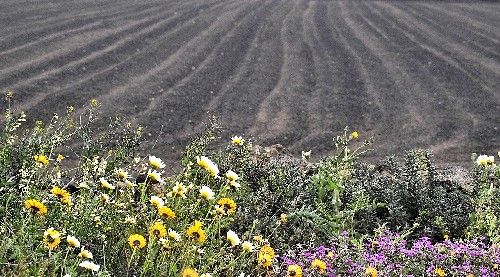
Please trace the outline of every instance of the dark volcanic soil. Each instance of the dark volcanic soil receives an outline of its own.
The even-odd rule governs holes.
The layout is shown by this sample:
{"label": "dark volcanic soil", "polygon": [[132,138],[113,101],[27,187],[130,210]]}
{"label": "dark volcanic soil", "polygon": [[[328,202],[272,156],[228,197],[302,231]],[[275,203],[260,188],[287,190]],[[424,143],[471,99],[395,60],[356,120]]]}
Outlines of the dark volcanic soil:
{"label": "dark volcanic soil", "polygon": [[251,137],[259,144],[282,143],[293,153],[311,149],[317,156],[331,149],[331,138],[347,125],[359,131],[362,137],[373,136],[375,140],[374,158],[417,147],[431,148],[440,163],[468,163],[472,151],[494,155],[500,148],[500,4],[496,2],[406,1],[320,1],[264,0],[260,1],[170,0],[70,0],[38,1],[0,0],[0,90],[14,89],[19,109],[26,110],[31,117],[47,119],[53,112],[63,112],[68,105],[81,106],[93,97],[102,102],[104,115],[124,114],[146,126],[154,138],[162,125],[164,131],[153,154],[169,160],[176,159],[189,138],[200,131],[208,111],[218,114],[229,131],[226,135],[238,134]]}

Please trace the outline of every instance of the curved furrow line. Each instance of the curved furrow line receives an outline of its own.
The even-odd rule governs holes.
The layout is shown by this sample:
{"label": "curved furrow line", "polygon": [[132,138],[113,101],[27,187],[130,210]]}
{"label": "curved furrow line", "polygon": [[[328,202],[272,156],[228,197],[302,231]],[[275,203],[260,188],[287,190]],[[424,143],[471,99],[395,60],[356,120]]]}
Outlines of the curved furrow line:
{"label": "curved furrow line", "polygon": [[[365,7],[361,2],[351,3],[351,12],[356,15],[360,30],[363,30],[363,26],[375,26],[377,30],[383,33],[384,40],[380,39],[381,35],[377,35],[378,41],[371,40],[369,43],[375,44],[374,51],[384,62],[387,66],[385,68],[394,79],[396,86],[394,93],[389,95],[381,94],[381,100],[397,111],[393,114],[398,122],[394,126],[399,126],[404,130],[403,134],[399,129],[388,130],[388,134],[382,134],[380,139],[391,141],[395,143],[399,141],[402,135],[408,135],[410,138],[404,141],[409,145],[417,145],[431,139],[432,131],[434,127],[429,117],[433,103],[437,103],[437,101],[423,101],[437,97],[434,95],[426,95],[436,88],[436,83],[431,76],[426,76],[425,71],[418,67],[414,69],[414,57],[411,52],[414,46],[406,42],[398,41],[391,32],[395,26],[392,22],[386,26],[380,25],[380,20],[374,15],[370,9]],[[364,31],[362,36],[369,37],[374,35],[373,33]],[[401,144],[393,147],[406,148],[405,144]],[[370,18],[370,24],[367,23],[367,18]],[[412,141],[415,137],[419,141]],[[384,26],[386,28],[391,30],[384,30]],[[351,29],[356,27],[351,25]]]}
{"label": "curved furrow line", "polygon": [[266,9],[255,35],[245,56],[239,66],[234,75],[227,79],[227,83],[223,85],[221,90],[211,99],[204,109],[213,112],[220,116],[223,122],[227,122],[227,129],[234,133],[241,134],[245,134],[247,129],[254,125],[256,116],[255,109],[266,96],[268,92],[272,90],[278,81],[277,73],[281,67],[282,62],[281,57],[280,41],[276,37],[276,33],[278,33],[283,20],[293,4],[287,1],[280,1],[279,5],[270,9]]}
{"label": "curved furrow line", "polygon": [[[159,60],[166,59],[191,39],[197,35],[202,29],[213,22],[216,18],[217,14],[207,14],[212,11],[220,12],[220,5],[216,5],[205,12],[203,16],[197,17],[196,23],[190,23],[178,24],[173,29],[166,28],[165,33],[154,40],[150,38],[141,42],[141,51],[130,53],[126,51],[116,51],[111,55],[92,60],[82,65],[87,69],[83,71],[81,67],[76,68],[71,73],[65,72],[64,76],[59,76],[60,81],[57,81],[57,75],[50,83],[58,84],[58,88],[52,88],[50,93],[37,98],[37,101],[29,101],[34,106],[41,106],[56,99],[64,99],[71,95],[73,91],[84,91],[91,87],[96,83],[101,84],[98,88],[88,91],[88,97],[79,97],[76,104],[83,104],[90,98],[101,96],[109,91],[114,91],[131,83],[142,86],[145,83],[143,77],[152,73],[143,71],[157,66]],[[131,79],[131,76],[140,76]],[[176,41],[175,45],[170,41]],[[37,95],[41,93],[31,93]]]}
{"label": "curved furrow line", "polygon": [[[40,55],[37,53],[33,54],[33,52],[39,52],[56,47],[58,42],[62,41],[68,37],[70,37],[82,34],[86,31],[94,31],[111,27],[112,25],[106,22],[132,20],[135,18],[151,17],[159,13],[157,5],[157,7],[149,8],[131,13],[131,11],[117,13],[105,16],[99,16],[91,18],[86,18],[87,23],[82,22],[73,28],[58,30],[52,33],[48,33],[40,38],[30,37],[31,41],[26,41],[25,43],[0,52],[0,57],[2,60],[11,59],[30,54],[33,56]],[[164,6],[164,8],[168,8],[168,6]]]}
{"label": "curved furrow line", "polygon": [[497,26],[500,26],[500,7],[497,5],[490,8],[497,10],[497,15],[495,19],[488,19],[479,15],[477,12],[472,12],[460,8],[456,5],[448,5],[444,7],[440,5],[434,5],[433,8],[438,10],[442,12],[447,12],[456,17],[467,22],[469,24],[473,26],[477,31],[482,33],[484,36],[488,36],[491,38],[492,36],[499,37],[500,35],[500,30],[498,30]]}
{"label": "curved furrow line", "polygon": [[[233,28],[236,21],[244,17],[250,12],[248,7],[241,5],[241,3],[226,4],[225,9],[214,9],[215,14],[208,15],[211,17],[216,17],[224,12],[224,15],[217,18],[216,22],[206,27],[201,25],[192,30],[187,29],[178,31],[174,34],[186,42],[173,45],[166,49],[167,54],[162,59],[158,59],[153,66],[144,69],[144,71],[136,76],[130,74],[128,80],[120,84],[116,83],[109,85],[99,87],[97,91],[91,91],[87,89],[88,93],[77,100],[84,103],[91,98],[96,98],[103,103],[110,103],[114,107],[109,110],[118,113],[137,114],[142,113],[155,103],[151,103],[155,98],[160,96],[193,73],[196,68],[207,58],[208,54],[214,51],[214,45],[218,45],[223,36]],[[102,80],[91,80],[96,83],[101,83]],[[105,77],[104,81],[114,76]],[[63,93],[60,97],[64,97]],[[93,85],[89,84],[86,87]],[[136,93],[129,93],[132,91]]]}
{"label": "curved furrow line", "polygon": [[456,7],[463,11],[467,12],[471,16],[476,18],[481,21],[486,21],[485,24],[491,23],[492,28],[497,28],[500,24],[500,13],[498,3],[482,1],[479,1],[471,5],[467,3],[463,3],[457,2],[449,6]]}
{"label": "curved furrow line", "polygon": [[[477,133],[482,133],[485,128],[490,128],[495,116],[476,113],[479,107],[480,110],[491,108],[491,102],[492,92],[482,89],[480,85],[474,80],[470,78],[457,68],[441,57],[436,55],[414,40],[408,32],[404,30],[399,26],[395,26],[386,31],[393,41],[402,45],[413,45],[408,54],[406,61],[411,61],[412,67],[420,64],[421,72],[417,75],[422,77],[426,80],[435,80],[432,89],[422,91],[419,95],[422,100],[418,107],[431,112],[438,109],[443,111],[438,115],[442,116],[437,123],[437,127],[438,133],[429,140],[432,143],[451,139],[463,131],[463,126],[469,126],[468,134],[471,138]],[[389,26],[390,20],[385,19],[380,15],[373,11],[373,7],[369,7],[362,5],[367,14],[381,26]],[[429,118],[424,122],[436,122],[435,118]],[[427,106],[423,106],[424,100],[428,103]],[[428,101],[434,97],[435,101]]]}
{"label": "curved furrow line", "polygon": [[[434,10],[428,6],[424,6],[417,3],[415,5],[400,5],[400,3],[393,3],[396,5],[406,10],[410,9],[411,10],[420,17],[420,19],[433,26],[433,28],[449,36],[453,36],[454,41],[459,41],[471,48],[476,52],[482,53],[489,58],[500,60],[500,52],[498,43],[491,39],[480,35],[470,30],[470,26],[468,26],[459,18],[455,18],[444,13]],[[451,21],[455,23],[452,24],[448,23]]]}
{"label": "curved furrow line", "polygon": [[[491,91],[500,77],[500,63],[486,63],[482,57],[467,47],[457,43],[451,39],[445,39],[445,36],[441,33],[434,31],[432,27],[415,18],[414,16],[388,3],[375,2],[377,10],[390,21],[394,22],[398,22],[400,27],[404,27],[405,32],[411,34],[411,38],[416,43],[421,45],[427,50],[433,53],[454,66],[465,74],[470,78],[476,81],[483,88]],[[471,61],[478,65],[481,64],[484,66],[472,66]]]}
{"label": "curved furrow line", "polygon": [[249,131],[252,136],[259,137],[264,144],[268,144],[280,142],[286,145],[292,145],[292,143],[304,136],[308,128],[307,109],[302,103],[307,103],[309,95],[316,84],[316,78],[314,74],[314,61],[312,57],[312,52],[308,44],[304,41],[303,24],[302,20],[306,11],[309,7],[309,3],[304,1],[294,1],[296,7],[287,15],[280,33],[283,45],[283,50],[284,62],[281,69],[280,79],[275,87],[259,106],[256,123]]}
{"label": "curved furrow line", "polygon": [[[455,12],[449,8],[441,8],[436,5],[431,5],[417,4],[418,7],[424,6],[428,10],[434,12],[439,15],[444,14],[445,16],[437,17],[441,20],[447,19],[453,23],[447,23],[454,26],[458,25],[460,29],[466,29],[468,34],[474,34],[481,38],[482,41],[489,41],[489,45],[490,44],[494,45],[499,43],[500,34],[497,29],[490,26],[477,26],[486,20],[478,21],[478,23],[466,16],[469,15],[465,13]],[[500,20],[497,20],[499,24]],[[482,43],[478,43],[481,45]]]}
{"label": "curved furrow line", "polygon": [[[15,82],[17,78],[11,78],[7,80],[0,78],[0,83],[11,84],[11,87],[20,89],[21,88],[37,86],[38,90],[43,90],[45,86],[50,85],[46,80],[57,79],[62,74],[66,75],[71,74],[77,75],[77,73],[91,71],[96,68],[87,68],[86,65],[91,65],[92,61],[99,60],[101,65],[106,61],[116,60],[118,56],[140,50],[143,44],[139,43],[146,39],[152,39],[162,34],[164,30],[171,28],[196,16],[196,9],[191,9],[176,16],[172,11],[169,12],[170,16],[165,19],[162,19],[144,28],[140,28],[131,34],[105,45],[100,45],[101,40],[109,40],[109,37],[95,41],[81,48],[72,51],[67,55],[39,63],[35,66],[29,68],[31,74],[16,75],[20,71],[14,71],[13,75],[22,81],[18,83]],[[96,45],[102,46],[102,49],[92,49]],[[122,34],[129,33],[125,30],[119,32]],[[110,37],[117,37],[115,34]],[[90,48],[93,51],[86,51]],[[24,68],[21,72],[25,72]],[[65,63],[62,63],[63,58]]]}
{"label": "curved furrow line", "polygon": [[[250,9],[250,13],[239,19],[237,23],[228,30],[220,41],[217,46],[207,54],[205,59],[198,65],[195,71],[185,77],[155,100],[140,116],[148,122],[152,119],[160,117],[168,119],[168,126],[169,130],[182,140],[189,139],[189,133],[194,132],[198,122],[202,121],[205,115],[206,110],[205,105],[220,91],[222,87],[233,74],[244,57],[239,53],[245,53],[249,50],[249,45],[258,29],[254,27],[261,21],[262,15],[272,8],[279,2],[275,1],[261,2],[251,2],[252,6],[245,8]],[[189,115],[187,118],[183,117],[178,112],[185,115]]]}
{"label": "curved furrow line", "polygon": [[[194,17],[200,11],[195,8],[189,12],[183,13],[183,20],[174,20],[157,31],[158,35],[151,33],[147,34],[147,39],[138,39],[132,42],[124,44],[110,52],[101,56],[93,56],[85,61],[79,61],[78,66],[65,66],[64,71],[59,72],[23,89],[32,95],[45,95],[38,98],[36,102],[32,101],[30,105],[34,106],[49,103],[56,99],[69,99],[74,97],[73,91],[87,91],[95,95],[102,95],[104,91],[111,90],[124,82],[128,82],[131,76],[143,74],[145,70],[157,64],[158,60],[166,58],[174,51],[183,45],[170,43],[171,40],[176,41],[189,40],[191,35],[196,35],[196,29],[201,28],[215,19],[209,18],[205,21],[199,15],[196,22],[187,22],[190,17]],[[49,94],[43,94],[44,88],[52,92]],[[85,102],[85,99],[74,99],[78,102]],[[95,83],[101,84],[98,88],[94,88]],[[55,83],[58,87],[49,87]],[[220,7],[216,6],[212,10],[216,10]],[[205,8],[206,4],[198,8]],[[64,102],[68,104],[72,102]]]}
{"label": "curved furrow line", "polygon": [[141,8],[132,6],[128,6],[123,9],[115,8],[111,10],[97,11],[99,12],[93,11],[88,14],[68,15],[65,14],[63,18],[55,17],[57,18],[48,17],[49,20],[45,22],[35,22],[35,27],[30,26],[26,23],[16,22],[15,25],[20,30],[9,30],[8,35],[4,36],[0,39],[0,51],[6,51],[12,48],[19,47],[25,44],[45,37],[57,32],[70,31],[83,25],[95,23],[96,21],[111,22],[117,18],[124,17],[130,17],[131,13],[144,14],[144,16],[151,16],[147,13],[156,10],[154,5],[148,4]]}

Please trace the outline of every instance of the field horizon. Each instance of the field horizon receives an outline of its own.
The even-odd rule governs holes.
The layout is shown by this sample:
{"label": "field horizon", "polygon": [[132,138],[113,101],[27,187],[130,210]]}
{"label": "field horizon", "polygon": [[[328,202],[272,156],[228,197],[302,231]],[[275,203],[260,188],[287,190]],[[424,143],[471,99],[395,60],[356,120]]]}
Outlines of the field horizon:
{"label": "field horizon", "polygon": [[499,150],[500,121],[500,4],[495,2],[447,1],[205,1],[64,0],[28,2],[7,0],[0,2],[0,91],[11,89],[15,92],[15,108],[28,112],[28,118],[48,120],[54,112],[63,113],[70,104],[81,109],[91,98],[99,101],[103,119],[120,114],[145,127],[150,141],[143,146],[148,150],[158,138],[153,154],[161,157],[171,164],[177,161],[184,147],[193,136],[201,132],[209,114],[218,115],[226,130],[223,134],[227,140],[234,135],[252,138],[255,144],[266,146],[278,143],[286,147],[292,156],[311,149],[314,158],[333,150],[331,139],[347,126],[359,132],[362,138],[375,137],[374,150],[366,157],[373,160],[389,155],[402,155],[403,151],[418,148],[432,149],[438,164],[469,166],[471,153],[495,155]]}

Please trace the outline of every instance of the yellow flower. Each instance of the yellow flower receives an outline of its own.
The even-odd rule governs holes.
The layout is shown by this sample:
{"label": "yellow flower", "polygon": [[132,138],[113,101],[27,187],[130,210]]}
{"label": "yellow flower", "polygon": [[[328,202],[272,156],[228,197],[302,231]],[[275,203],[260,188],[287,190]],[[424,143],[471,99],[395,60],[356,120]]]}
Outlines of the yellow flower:
{"label": "yellow flower", "polygon": [[169,229],[168,232],[168,237],[176,241],[180,241],[181,239],[181,235],[177,232],[171,229]]}
{"label": "yellow flower", "polygon": [[321,260],[316,258],[311,263],[311,267],[315,270],[322,274],[326,272],[326,264],[325,262]]}
{"label": "yellow flower", "polygon": [[257,242],[263,242],[264,239],[263,238],[261,235],[255,235],[254,237],[253,235],[253,240]]}
{"label": "yellow flower", "polygon": [[40,215],[44,215],[47,213],[47,209],[45,205],[37,200],[33,199],[29,199],[24,201],[24,205],[26,209],[27,209],[31,212]]}
{"label": "yellow flower", "polygon": [[283,212],[280,216],[280,221],[283,225],[284,224],[288,221],[288,215],[284,213]]}
{"label": "yellow flower", "polygon": [[302,269],[299,265],[295,264],[291,265],[289,265],[287,269],[287,277],[301,277],[303,276]]}
{"label": "yellow flower", "polygon": [[234,171],[230,170],[226,172],[226,178],[231,181],[237,181],[235,180],[239,179],[239,176]]}
{"label": "yellow flower", "polygon": [[90,105],[93,107],[97,107],[99,103],[98,102],[96,99],[91,99],[90,101]]}
{"label": "yellow flower", "polygon": [[494,163],[494,156],[482,155],[481,155],[476,159],[476,163],[481,166],[486,166]]}
{"label": "yellow flower", "polygon": [[233,247],[240,244],[241,242],[241,241],[238,236],[234,231],[230,230],[227,233],[227,239],[231,244]]}
{"label": "yellow flower", "polygon": [[102,187],[107,189],[111,189],[112,190],[116,188],[108,182],[105,178],[101,177],[99,180]]}
{"label": "yellow flower", "polygon": [[176,216],[175,212],[174,212],[169,208],[165,206],[161,207],[158,210],[159,215],[167,219],[174,219]]}
{"label": "yellow flower", "polygon": [[224,209],[225,208],[218,205],[215,205],[215,210],[216,214],[223,215],[227,214],[226,213]]}
{"label": "yellow flower", "polygon": [[154,156],[149,156],[149,163],[152,168],[159,170],[165,167],[165,164],[163,163],[161,159]]}
{"label": "yellow flower", "polygon": [[205,242],[206,238],[206,236],[205,232],[202,228],[202,222],[198,221],[194,221],[196,222],[186,230],[186,236],[191,239],[198,243],[202,243]]}
{"label": "yellow flower", "polygon": [[80,243],[78,239],[76,237],[69,235],[67,237],[67,242],[71,247],[75,247],[76,248],[80,247]]}
{"label": "yellow flower", "polygon": [[189,268],[185,268],[182,272],[181,276],[184,277],[199,277],[199,276],[196,270],[192,268],[188,267]]}
{"label": "yellow flower", "polygon": [[166,229],[162,223],[160,222],[155,222],[150,228],[150,235],[154,237],[159,238],[165,237],[166,233]]}
{"label": "yellow flower", "polygon": [[202,186],[202,188],[200,190],[200,194],[201,198],[206,199],[204,200],[209,200],[213,199],[214,195],[214,192],[207,186]]}
{"label": "yellow flower", "polygon": [[128,241],[129,244],[131,248],[142,248],[146,246],[146,240],[142,235],[138,234],[133,234],[129,236]]}
{"label": "yellow flower", "polygon": [[51,250],[57,248],[61,241],[60,234],[58,231],[53,228],[48,228],[44,233],[44,240],[43,240],[47,247]]}
{"label": "yellow flower", "polygon": [[122,169],[117,169],[115,173],[117,178],[122,181],[128,179],[129,177],[129,176],[128,172]]}
{"label": "yellow flower", "polygon": [[63,203],[69,205],[71,205],[71,196],[69,192],[57,186],[55,186],[51,189],[51,193],[55,196]]}
{"label": "yellow flower", "polygon": [[63,154],[58,154],[57,158],[56,159],[57,162],[61,162],[64,158],[65,160],[65,156],[61,155]]}
{"label": "yellow flower", "polygon": [[231,186],[235,188],[237,188],[241,187],[240,183],[239,183],[235,181],[230,181],[229,185],[230,183],[230,187]]}
{"label": "yellow flower", "polygon": [[48,158],[46,157],[48,156],[42,155],[36,155],[33,157],[38,166],[42,167],[43,166],[47,166],[49,162]]}
{"label": "yellow flower", "polygon": [[88,261],[84,261],[80,263],[79,266],[88,270],[95,271],[95,272],[99,271],[100,266],[92,262]]}
{"label": "yellow flower", "polygon": [[179,182],[176,182],[176,184],[173,188],[171,193],[173,197],[174,196],[181,197],[183,198],[186,198],[187,188],[186,186]]}
{"label": "yellow flower", "polygon": [[358,139],[359,135],[357,131],[355,131],[351,133],[351,137],[354,139]]}
{"label": "yellow flower", "polygon": [[222,198],[216,203],[219,205],[224,208],[225,212],[228,214],[233,214],[236,212],[237,206],[235,202],[232,199],[228,198]]}
{"label": "yellow flower", "polygon": [[110,198],[111,197],[107,194],[102,194],[101,193],[100,198],[103,203],[108,203]]}
{"label": "yellow flower", "polygon": [[441,277],[447,276],[446,275],[446,274],[444,270],[438,267],[439,268],[436,268],[434,272],[435,272],[436,276]]}
{"label": "yellow flower", "polygon": [[80,253],[79,252],[78,256],[85,259],[93,259],[93,254],[89,251],[85,249],[83,248],[85,247],[82,247]]}
{"label": "yellow flower", "polygon": [[244,139],[240,136],[233,136],[231,139],[231,143],[234,145],[240,146],[243,145],[244,141]]}
{"label": "yellow flower", "polygon": [[242,246],[243,251],[250,252],[252,252],[254,250],[254,246],[251,242],[247,241],[244,241],[241,246]]}
{"label": "yellow flower", "polygon": [[215,177],[216,176],[219,174],[219,170],[216,164],[211,161],[211,160],[204,156],[200,156],[202,157],[197,157],[197,164],[201,167],[205,169],[209,174]]}
{"label": "yellow flower", "polygon": [[266,268],[271,266],[275,255],[274,249],[268,245],[263,245],[259,251],[257,258],[259,267],[260,266]]}
{"label": "yellow flower", "polygon": [[369,275],[371,277],[376,277],[378,276],[378,272],[376,268],[374,267],[367,267],[365,271],[365,275]]}
{"label": "yellow flower", "polygon": [[152,183],[160,183],[162,182],[161,173],[160,173],[155,170],[148,170],[148,174],[147,174],[149,181],[150,179]]}
{"label": "yellow flower", "polygon": [[164,202],[163,199],[157,196],[151,196],[150,201],[152,205],[158,209],[164,206]]}

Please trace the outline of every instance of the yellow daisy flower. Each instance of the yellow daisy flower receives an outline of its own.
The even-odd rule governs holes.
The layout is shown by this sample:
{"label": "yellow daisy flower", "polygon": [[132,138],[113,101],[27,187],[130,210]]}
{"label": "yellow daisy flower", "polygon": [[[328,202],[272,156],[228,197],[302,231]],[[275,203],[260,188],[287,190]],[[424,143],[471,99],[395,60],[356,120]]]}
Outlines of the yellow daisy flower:
{"label": "yellow daisy flower", "polygon": [[47,247],[48,248],[51,250],[57,248],[61,241],[60,234],[58,231],[53,228],[48,228],[44,233],[44,238],[43,240]]}
{"label": "yellow daisy flower", "polygon": [[165,206],[161,207],[158,210],[159,215],[167,219],[174,219],[176,216],[175,212],[173,211],[169,208]]}
{"label": "yellow daisy flower", "polygon": [[275,255],[275,251],[274,250],[271,246],[267,245],[263,245],[259,251],[257,258],[259,267],[260,266],[266,268],[271,266]]}
{"label": "yellow daisy flower", "polygon": [[138,248],[140,249],[146,246],[146,240],[142,235],[138,234],[133,234],[129,236],[128,241],[129,244],[131,248]]}
{"label": "yellow daisy flower", "polygon": [[192,268],[188,267],[189,268],[185,268],[182,272],[181,276],[184,277],[199,277],[199,276],[196,270]]}
{"label": "yellow daisy flower", "polygon": [[202,188],[200,190],[200,197],[206,200],[210,200],[214,198],[214,192],[207,186],[202,186]]}
{"label": "yellow daisy flower", "polygon": [[101,177],[99,180],[102,187],[107,189],[111,189],[111,190],[115,189],[115,186],[111,185],[105,178]]}
{"label": "yellow daisy flower", "polygon": [[160,238],[165,237],[167,232],[165,227],[164,226],[161,222],[155,222],[150,228],[150,235],[156,238]]}
{"label": "yellow daisy flower", "polygon": [[100,267],[100,266],[92,262],[88,261],[84,261],[80,263],[79,266],[85,269],[96,272],[99,271]]}
{"label": "yellow daisy flower", "polygon": [[154,156],[149,156],[149,163],[152,168],[159,170],[165,167],[165,165],[161,159]]}
{"label": "yellow daisy flower", "polygon": [[186,186],[179,182],[176,182],[175,186],[172,188],[171,195],[174,196],[179,197],[186,198],[186,196],[187,190],[188,190]]}
{"label": "yellow daisy flower", "polygon": [[436,268],[434,272],[435,272],[436,276],[441,277],[447,276],[446,275],[445,271],[441,268],[437,267],[439,268]]}
{"label": "yellow daisy flower", "polygon": [[226,178],[231,181],[235,181],[239,179],[239,176],[234,171],[230,170],[226,172]]}
{"label": "yellow daisy flower", "polygon": [[171,229],[169,229],[168,232],[168,237],[176,241],[180,241],[181,239],[181,235],[177,232]]}
{"label": "yellow daisy flower", "polygon": [[311,263],[311,267],[315,270],[322,274],[326,272],[326,270],[327,266],[325,262],[321,260],[316,258]]}
{"label": "yellow daisy flower", "polygon": [[126,171],[122,169],[117,169],[115,173],[117,178],[122,181],[128,179],[129,177],[129,173]]}
{"label": "yellow daisy flower", "polygon": [[157,196],[151,196],[150,201],[152,205],[158,209],[164,206],[164,202],[163,199]]}
{"label": "yellow daisy flower", "polygon": [[39,201],[34,199],[28,199],[24,201],[24,205],[26,209],[27,209],[31,212],[42,216],[46,214],[47,213],[47,209],[45,205]]}
{"label": "yellow daisy flower", "polygon": [[82,247],[80,253],[79,252],[78,256],[85,259],[93,259],[93,254],[88,250],[84,249],[84,247]]}
{"label": "yellow daisy flower", "polygon": [[33,156],[33,157],[38,166],[42,167],[43,166],[47,166],[49,162],[48,157],[44,155],[37,155]]}
{"label": "yellow daisy flower", "polygon": [[197,164],[204,169],[211,175],[215,177],[216,176],[219,174],[219,170],[216,164],[214,163],[208,158],[204,156],[200,156],[202,157],[197,157]]}
{"label": "yellow daisy flower", "polygon": [[354,139],[358,139],[359,135],[360,134],[356,131],[355,131],[351,133],[351,137]]}
{"label": "yellow daisy flower", "polygon": [[289,265],[287,269],[287,277],[301,277],[303,276],[302,269],[299,265],[295,264],[291,265]]}
{"label": "yellow daisy flower", "polygon": [[243,251],[250,252],[252,252],[254,250],[254,246],[251,242],[247,241],[245,241],[241,244]]}
{"label": "yellow daisy flower", "polygon": [[233,247],[240,244],[241,242],[241,241],[238,236],[234,231],[230,230],[227,233],[227,239]]}
{"label": "yellow daisy flower", "polygon": [[231,139],[231,143],[234,145],[239,146],[243,145],[244,141],[244,139],[240,136],[233,136]]}
{"label": "yellow daisy flower", "polygon": [[56,159],[57,162],[61,162],[64,158],[65,160],[65,156],[61,155],[63,154],[58,154],[57,158]]}
{"label": "yellow daisy flower", "polygon": [[55,196],[63,203],[69,205],[71,204],[71,194],[67,191],[57,186],[55,186],[51,189],[51,193]]}
{"label": "yellow daisy flower", "polygon": [[148,171],[147,175],[149,180],[153,183],[161,183],[162,181],[161,173],[155,170],[148,170]]}
{"label": "yellow daisy flower", "polygon": [[225,212],[228,214],[233,214],[236,212],[237,206],[235,202],[232,199],[228,198],[222,198],[216,203],[219,205],[224,208]]}
{"label": "yellow daisy flower", "polygon": [[206,236],[205,232],[202,228],[202,222],[196,220],[195,223],[186,230],[186,236],[194,241],[198,243],[201,243],[205,242],[206,238]]}
{"label": "yellow daisy flower", "polygon": [[80,243],[78,239],[76,237],[69,235],[67,237],[67,242],[71,247],[75,247],[76,248],[80,247]]}

